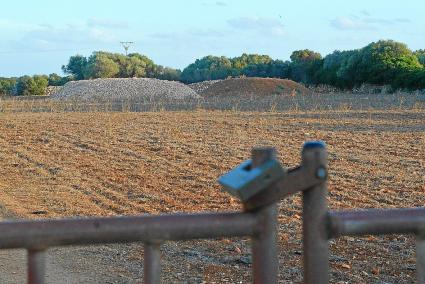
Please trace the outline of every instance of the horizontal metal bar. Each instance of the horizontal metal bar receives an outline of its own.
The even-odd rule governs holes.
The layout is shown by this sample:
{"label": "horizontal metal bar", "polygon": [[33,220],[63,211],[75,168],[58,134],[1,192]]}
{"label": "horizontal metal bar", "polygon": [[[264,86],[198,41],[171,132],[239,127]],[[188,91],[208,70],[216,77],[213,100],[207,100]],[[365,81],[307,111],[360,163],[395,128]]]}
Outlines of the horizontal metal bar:
{"label": "horizontal metal bar", "polygon": [[419,229],[425,226],[425,207],[420,207],[416,208],[390,209],[373,209],[354,211],[335,211],[329,213],[329,223],[330,237],[333,238],[346,235],[372,235],[395,234],[417,233]]}
{"label": "horizontal metal bar", "polygon": [[278,202],[284,198],[291,195],[301,191],[306,190],[315,186],[319,184],[323,183],[323,179],[317,178],[316,173],[317,167],[306,167],[301,166],[291,169],[289,169],[286,175],[279,180],[267,189],[258,193],[245,202],[244,206],[247,210],[251,210],[257,208],[265,206]]}
{"label": "horizontal metal bar", "polygon": [[51,246],[78,245],[102,243],[135,242],[137,241],[148,242],[155,240],[161,241],[170,240],[180,240],[191,239],[248,236],[256,235],[259,227],[258,216],[254,213],[210,213],[208,214],[184,214],[149,216],[120,217],[73,219],[59,219],[24,221],[0,222],[0,249],[11,248],[42,248]]}

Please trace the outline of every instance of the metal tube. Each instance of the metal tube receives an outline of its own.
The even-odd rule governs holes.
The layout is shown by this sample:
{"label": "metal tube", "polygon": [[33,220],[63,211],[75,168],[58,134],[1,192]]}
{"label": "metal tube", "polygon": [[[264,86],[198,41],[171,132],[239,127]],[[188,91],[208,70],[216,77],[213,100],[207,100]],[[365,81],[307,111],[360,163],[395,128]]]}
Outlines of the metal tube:
{"label": "metal tube", "polygon": [[421,228],[421,229],[417,235],[416,244],[416,254],[417,262],[416,260],[417,279],[417,283],[420,284],[425,284],[425,226]]}
{"label": "metal tube", "polygon": [[425,207],[420,207],[418,208],[388,209],[373,209],[353,211],[339,211],[329,213],[329,224],[331,237],[335,238],[336,237],[349,235],[353,236],[358,235],[373,235],[394,234],[417,233],[420,228],[425,227]]}
{"label": "metal tube", "polygon": [[[278,283],[278,259],[277,255],[278,251],[277,242],[277,206],[274,202],[274,204],[263,207],[255,211],[258,217],[258,222],[259,232],[253,239],[253,243],[252,247],[253,253],[253,277],[254,283]],[[274,157],[275,153],[273,148],[266,148],[264,149],[253,149],[252,154],[253,167],[257,167],[268,160]]]}
{"label": "metal tube", "polygon": [[308,284],[320,284],[329,282],[329,249],[326,219],[328,207],[327,203],[326,170],[326,163],[327,155],[324,143],[316,142],[310,142],[305,144],[302,153],[302,167],[314,169],[318,172],[314,173],[323,180],[321,184],[315,186],[307,190],[303,191],[303,240],[304,262],[304,281]]}
{"label": "metal tube", "polygon": [[41,284],[45,283],[45,250],[28,249],[28,283],[31,284]]}
{"label": "metal tube", "polygon": [[263,207],[277,202],[291,195],[304,190],[309,189],[314,186],[322,183],[322,180],[315,175],[315,171],[318,169],[310,168],[306,168],[301,166],[288,170],[286,175],[279,180],[268,188],[260,192],[245,202],[245,208],[252,210],[259,207]]}
{"label": "metal tube", "polygon": [[253,275],[254,283],[278,283],[278,259],[277,255],[278,251],[277,242],[277,228],[276,224],[277,216],[277,205],[273,204],[259,210],[257,212],[260,222],[259,224],[260,228],[260,233],[253,238],[252,251],[253,249]]}
{"label": "metal tube", "polygon": [[134,242],[138,241],[147,242],[154,240],[182,240],[191,239],[248,236],[252,236],[258,232],[258,217],[253,213],[211,213],[207,214],[191,214],[126,217],[46,220],[22,221],[4,222],[0,223],[0,249],[9,248],[26,248],[104,243]]}
{"label": "metal tube", "polygon": [[160,244],[158,243],[145,243],[144,248],[144,283],[149,284],[157,284],[161,283],[160,279],[161,269],[161,259]]}

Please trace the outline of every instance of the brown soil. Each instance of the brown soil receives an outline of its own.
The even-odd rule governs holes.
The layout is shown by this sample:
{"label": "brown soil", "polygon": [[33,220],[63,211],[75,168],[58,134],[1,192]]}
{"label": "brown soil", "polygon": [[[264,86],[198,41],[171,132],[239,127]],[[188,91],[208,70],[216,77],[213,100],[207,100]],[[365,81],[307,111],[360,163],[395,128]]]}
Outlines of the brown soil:
{"label": "brown soil", "polygon": [[294,96],[297,94],[307,94],[312,92],[302,85],[291,80],[270,78],[234,78],[216,82],[199,94],[203,96],[262,96],[273,95]]}
{"label": "brown soil", "polygon": [[[278,148],[280,161],[286,166],[296,166],[300,161],[300,147],[305,140],[321,139],[327,142],[330,159],[329,201],[332,209],[350,208],[423,206],[425,202],[425,114],[423,110],[407,111],[350,111],[295,113],[226,112],[212,111],[140,113],[30,113],[0,115],[0,210],[8,215],[29,218],[157,213],[184,211],[213,211],[240,210],[240,203],[221,190],[216,181],[219,176],[249,157],[251,147],[258,145],[272,145]],[[415,265],[414,240],[408,236],[341,238],[331,242],[331,283],[413,283],[415,278]],[[191,283],[246,283],[251,281],[249,240],[232,239],[231,240],[166,243],[163,248],[164,264],[163,283],[179,283],[185,280]],[[71,258],[74,266],[58,260],[83,278],[85,272],[77,267],[101,270],[106,267],[111,268],[100,281],[118,283],[133,283],[141,279],[141,259],[144,253],[139,245],[110,247],[106,246],[96,249],[88,248],[92,253],[80,253]],[[301,256],[301,200],[297,195],[286,199],[280,205],[279,228],[280,279],[282,283],[300,283],[302,279]],[[96,258],[109,264],[96,266]]]}

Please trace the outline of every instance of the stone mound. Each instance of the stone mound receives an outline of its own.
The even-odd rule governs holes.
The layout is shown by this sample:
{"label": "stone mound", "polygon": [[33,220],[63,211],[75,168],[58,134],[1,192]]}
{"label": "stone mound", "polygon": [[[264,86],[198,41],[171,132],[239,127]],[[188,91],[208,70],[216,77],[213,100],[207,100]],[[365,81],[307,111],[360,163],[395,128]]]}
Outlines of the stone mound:
{"label": "stone mound", "polygon": [[100,79],[73,81],[66,83],[63,88],[53,95],[52,98],[57,99],[71,99],[94,100],[148,100],[175,99],[177,100],[191,98],[198,98],[200,97],[193,89],[179,82],[147,78],[110,78],[108,79]]}

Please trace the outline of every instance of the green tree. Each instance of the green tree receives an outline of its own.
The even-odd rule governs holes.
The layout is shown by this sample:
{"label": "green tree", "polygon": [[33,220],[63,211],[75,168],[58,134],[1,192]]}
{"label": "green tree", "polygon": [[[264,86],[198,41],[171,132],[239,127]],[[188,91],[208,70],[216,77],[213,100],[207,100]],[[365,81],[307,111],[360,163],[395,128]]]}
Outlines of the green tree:
{"label": "green tree", "polygon": [[274,78],[289,78],[290,76],[291,69],[290,68],[290,61],[274,60],[273,61],[269,63],[269,72],[268,76]]}
{"label": "green tree", "polygon": [[409,50],[405,44],[389,40],[383,40],[370,44],[360,50],[358,61],[356,64],[357,74],[356,82],[363,82],[375,84],[387,84],[393,82],[400,72],[411,71],[422,67],[418,59],[411,50]]}
{"label": "green tree", "polygon": [[272,58],[270,56],[266,55],[251,54],[247,54],[243,53],[240,57],[236,57],[231,59],[232,65],[235,68],[241,70],[250,65],[268,64],[268,63],[272,62]]}
{"label": "green tree", "polygon": [[323,63],[321,67],[317,70],[315,79],[317,83],[326,84],[336,86],[342,88],[352,88],[354,85],[354,74],[350,73],[351,71],[355,71],[355,69],[346,69],[348,64],[352,64],[352,60],[356,60],[356,54],[359,50],[341,51],[336,50],[332,53],[328,55],[323,59]]}
{"label": "green tree", "polygon": [[48,76],[44,75],[35,75],[34,74],[33,79],[35,83],[35,88],[33,91],[33,95],[45,95],[46,93],[46,89],[48,85]]}
{"label": "green tree", "polygon": [[410,51],[405,44],[389,40],[386,41],[382,40],[370,44],[363,48],[349,51],[337,51],[325,57],[323,61],[323,65],[319,73],[318,80],[319,82],[345,88],[351,88],[366,83],[383,85],[386,84],[391,84],[393,88],[410,88],[422,82],[420,77],[422,73],[418,71],[422,68],[417,56]]}
{"label": "green tree", "polygon": [[61,84],[62,77],[55,73],[50,73],[52,74],[49,74],[48,80],[49,86],[60,86]]}
{"label": "green tree", "polygon": [[119,74],[120,70],[120,66],[114,60],[110,58],[107,53],[101,52],[94,52],[89,58],[87,62],[87,67],[85,71],[85,78],[89,79],[98,78],[111,78],[115,77]]}
{"label": "green tree", "polygon": [[68,82],[72,80],[72,76],[70,76],[62,77],[55,73],[51,73],[53,74],[49,74],[48,78],[48,82],[49,86],[61,86]]}
{"label": "green tree", "polygon": [[130,65],[132,77],[147,77],[154,78],[156,75],[156,71],[157,65],[149,58],[147,56],[136,53],[133,53],[128,55],[128,57],[130,61]]}
{"label": "green tree", "polygon": [[297,50],[292,53],[290,57],[291,61],[295,63],[313,62],[312,61],[323,59],[322,58],[321,54],[308,49],[303,49],[305,50]]}
{"label": "green tree", "polygon": [[87,58],[81,55],[74,55],[76,56],[71,56],[67,65],[62,65],[62,69],[65,74],[71,74],[74,78],[76,80],[81,80],[85,78],[85,74],[87,66]]}
{"label": "green tree", "polygon": [[289,61],[284,62],[280,60],[273,60],[269,55],[247,54],[242,54],[241,56],[232,58],[212,56],[207,56],[197,60],[184,69],[181,75],[181,81],[188,83],[198,82],[207,80],[224,79],[232,75],[233,77],[243,75],[251,77],[267,77],[288,78],[290,75],[290,65]]}
{"label": "green tree", "polygon": [[14,87],[15,87],[17,79],[15,78],[0,78],[0,96],[11,95],[12,95]]}
{"label": "green tree", "polygon": [[233,58],[231,60],[233,69],[232,72],[232,76],[244,75],[251,77],[270,77],[270,70],[273,60],[270,56],[266,55],[251,54],[247,54],[243,53],[242,56]]}
{"label": "green tree", "polygon": [[402,70],[392,83],[393,88],[408,89],[413,90],[424,89],[425,87],[425,68],[420,68],[422,69],[407,70],[409,69]]}
{"label": "green tree", "polygon": [[[158,74],[158,67],[152,60],[145,56],[137,53],[133,53],[126,56],[122,54],[99,51],[91,53],[93,54],[87,59],[79,55],[73,56],[69,59],[69,63],[63,66],[62,68],[64,72],[73,76],[71,79],[81,80],[82,79],[100,78],[115,77],[123,78],[140,77],[149,77],[154,78],[158,76],[164,76],[164,74]],[[167,68],[166,74],[174,73],[173,77],[175,77],[176,72],[171,72],[172,68]],[[66,78],[68,79],[63,81],[69,81],[70,78]]]}
{"label": "green tree", "polygon": [[157,65],[155,71],[155,78],[163,80],[175,81],[179,81],[181,78],[181,72],[179,69],[175,69],[167,67],[164,67],[160,65]]}
{"label": "green tree", "polygon": [[321,54],[315,52],[308,49],[298,50],[293,52],[290,57],[291,61],[291,79],[299,82],[308,83],[315,83],[316,74],[321,68],[323,63]]}
{"label": "green tree", "polygon": [[19,77],[16,84],[16,95],[20,96],[24,96],[31,95],[33,94],[35,89],[36,89],[36,84],[33,78],[29,76],[26,75],[26,76]]}
{"label": "green tree", "polygon": [[414,54],[418,59],[421,64],[425,67],[425,49],[420,49],[416,51],[415,50]]}
{"label": "green tree", "polygon": [[32,95],[35,96],[45,95],[45,90],[48,85],[48,77],[44,75],[36,75],[32,77],[28,76],[23,76],[19,78],[18,79],[16,85],[16,94],[19,96],[28,96]]}
{"label": "green tree", "polygon": [[181,75],[181,79],[183,82],[190,83],[198,82],[208,80],[224,79],[232,74],[232,63],[230,59],[223,56],[219,57],[210,55],[199,59],[198,59],[183,70]]}

